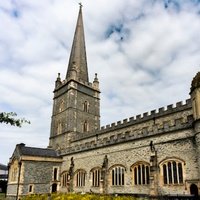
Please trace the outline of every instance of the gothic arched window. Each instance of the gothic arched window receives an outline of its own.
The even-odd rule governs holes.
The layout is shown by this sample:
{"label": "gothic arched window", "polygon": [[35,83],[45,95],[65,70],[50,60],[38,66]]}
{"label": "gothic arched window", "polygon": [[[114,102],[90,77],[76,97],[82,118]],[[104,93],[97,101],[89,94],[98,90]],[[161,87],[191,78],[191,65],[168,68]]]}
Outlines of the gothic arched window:
{"label": "gothic arched window", "polygon": [[63,172],[61,176],[62,183],[61,181],[62,188],[63,187],[67,187],[69,182],[70,177],[68,172]]}
{"label": "gothic arched window", "polygon": [[91,174],[92,186],[95,187],[99,187],[100,186],[101,170],[100,168],[96,168],[91,170]]}
{"label": "gothic arched window", "polygon": [[60,122],[58,122],[57,129],[57,134],[61,134],[62,132],[62,123]]}
{"label": "gothic arched window", "polygon": [[116,166],[112,168],[111,171],[111,181],[112,179],[111,184],[111,185],[116,186],[124,186],[125,182],[125,167],[121,166]]}
{"label": "gothic arched window", "polygon": [[133,179],[134,185],[142,185],[149,184],[149,179],[150,169],[150,165],[148,163],[144,162],[138,162],[131,167],[133,174]]}
{"label": "gothic arched window", "polygon": [[89,128],[89,125],[87,121],[84,121],[83,124],[83,132],[88,132]]}
{"label": "gothic arched window", "polygon": [[53,173],[53,179],[54,181],[57,180],[58,173],[58,169],[56,168],[54,168]]}
{"label": "gothic arched window", "polygon": [[76,172],[75,177],[75,186],[77,187],[81,187],[85,186],[86,176],[86,172],[83,170],[78,170],[80,171]]}
{"label": "gothic arched window", "polygon": [[179,160],[173,159],[175,160],[170,160],[163,162],[161,166],[163,178],[163,183],[166,184],[182,184],[183,182],[183,162]]}
{"label": "gothic arched window", "polygon": [[83,108],[84,112],[89,112],[89,102],[87,101],[86,100],[83,104]]}

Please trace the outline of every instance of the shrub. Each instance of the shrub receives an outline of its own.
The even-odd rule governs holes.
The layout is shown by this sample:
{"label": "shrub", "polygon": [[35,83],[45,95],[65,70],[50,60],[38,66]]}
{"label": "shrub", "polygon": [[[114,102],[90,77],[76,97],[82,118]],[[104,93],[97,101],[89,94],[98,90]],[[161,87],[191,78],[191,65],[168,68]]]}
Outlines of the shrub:
{"label": "shrub", "polygon": [[56,193],[48,196],[47,194],[39,195],[29,195],[22,198],[22,200],[142,200],[142,198],[137,198],[125,196],[117,196],[117,197],[109,195],[90,194],[68,194]]}

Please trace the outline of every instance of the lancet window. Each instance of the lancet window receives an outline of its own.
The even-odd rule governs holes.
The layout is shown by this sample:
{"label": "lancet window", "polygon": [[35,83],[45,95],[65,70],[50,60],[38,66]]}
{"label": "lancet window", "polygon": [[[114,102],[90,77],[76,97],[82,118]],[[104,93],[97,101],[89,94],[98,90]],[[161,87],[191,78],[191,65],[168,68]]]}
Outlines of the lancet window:
{"label": "lancet window", "polygon": [[57,129],[57,134],[61,134],[62,132],[62,123],[60,122],[58,122]]}
{"label": "lancet window", "polygon": [[83,104],[83,108],[84,112],[89,112],[89,102],[87,101],[86,100]]}
{"label": "lancet window", "polygon": [[88,132],[89,128],[89,125],[87,121],[84,121],[83,124],[83,132]]}
{"label": "lancet window", "polygon": [[53,167],[53,181],[57,181],[58,179],[58,167]]}

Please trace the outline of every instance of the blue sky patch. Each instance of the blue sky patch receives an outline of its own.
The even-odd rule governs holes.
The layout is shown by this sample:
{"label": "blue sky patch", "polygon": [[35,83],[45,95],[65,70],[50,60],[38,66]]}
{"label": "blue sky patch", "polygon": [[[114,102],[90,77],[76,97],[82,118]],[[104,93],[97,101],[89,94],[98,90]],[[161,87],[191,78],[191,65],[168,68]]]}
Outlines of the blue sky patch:
{"label": "blue sky patch", "polygon": [[181,10],[181,5],[180,1],[176,0],[164,0],[164,5],[166,9],[172,9],[178,12]]}
{"label": "blue sky patch", "polygon": [[112,35],[112,34],[116,33],[118,36],[117,42],[118,41],[124,41],[128,36],[130,31],[129,31],[127,27],[126,29],[122,23],[118,23],[120,24],[113,24],[109,26],[105,32],[105,38],[107,39],[111,37]]}
{"label": "blue sky patch", "polygon": [[17,9],[13,9],[11,13],[11,15],[15,18],[19,18],[20,14],[18,10]]}

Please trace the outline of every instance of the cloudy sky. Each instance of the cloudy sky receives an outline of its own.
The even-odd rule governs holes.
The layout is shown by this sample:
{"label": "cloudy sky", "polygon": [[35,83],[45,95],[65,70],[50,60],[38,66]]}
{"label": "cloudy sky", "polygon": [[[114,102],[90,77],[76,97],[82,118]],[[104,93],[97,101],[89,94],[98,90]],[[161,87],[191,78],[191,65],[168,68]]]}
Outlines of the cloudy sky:
{"label": "cloudy sky", "polygon": [[[90,82],[94,77],[96,71],[100,80],[101,96],[101,125],[105,125],[170,104],[189,98],[189,91],[192,78],[200,70],[200,0],[96,0],[83,0],[83,14]],[[50,121],[52,109],[52,102],[54,83],[59,71],[63,79],[66,74],[70,50],[79,9],[78,0],[36,0],[32,1],[22,0],[0,0],[0,112],[8,112],[13,111],[17,113],[19,117],[24,117],[32,122],[20,128],[0,124],[0,163],[7,164],[16,144],[23,142],[28,146],[47,147],[50,130]]]}

